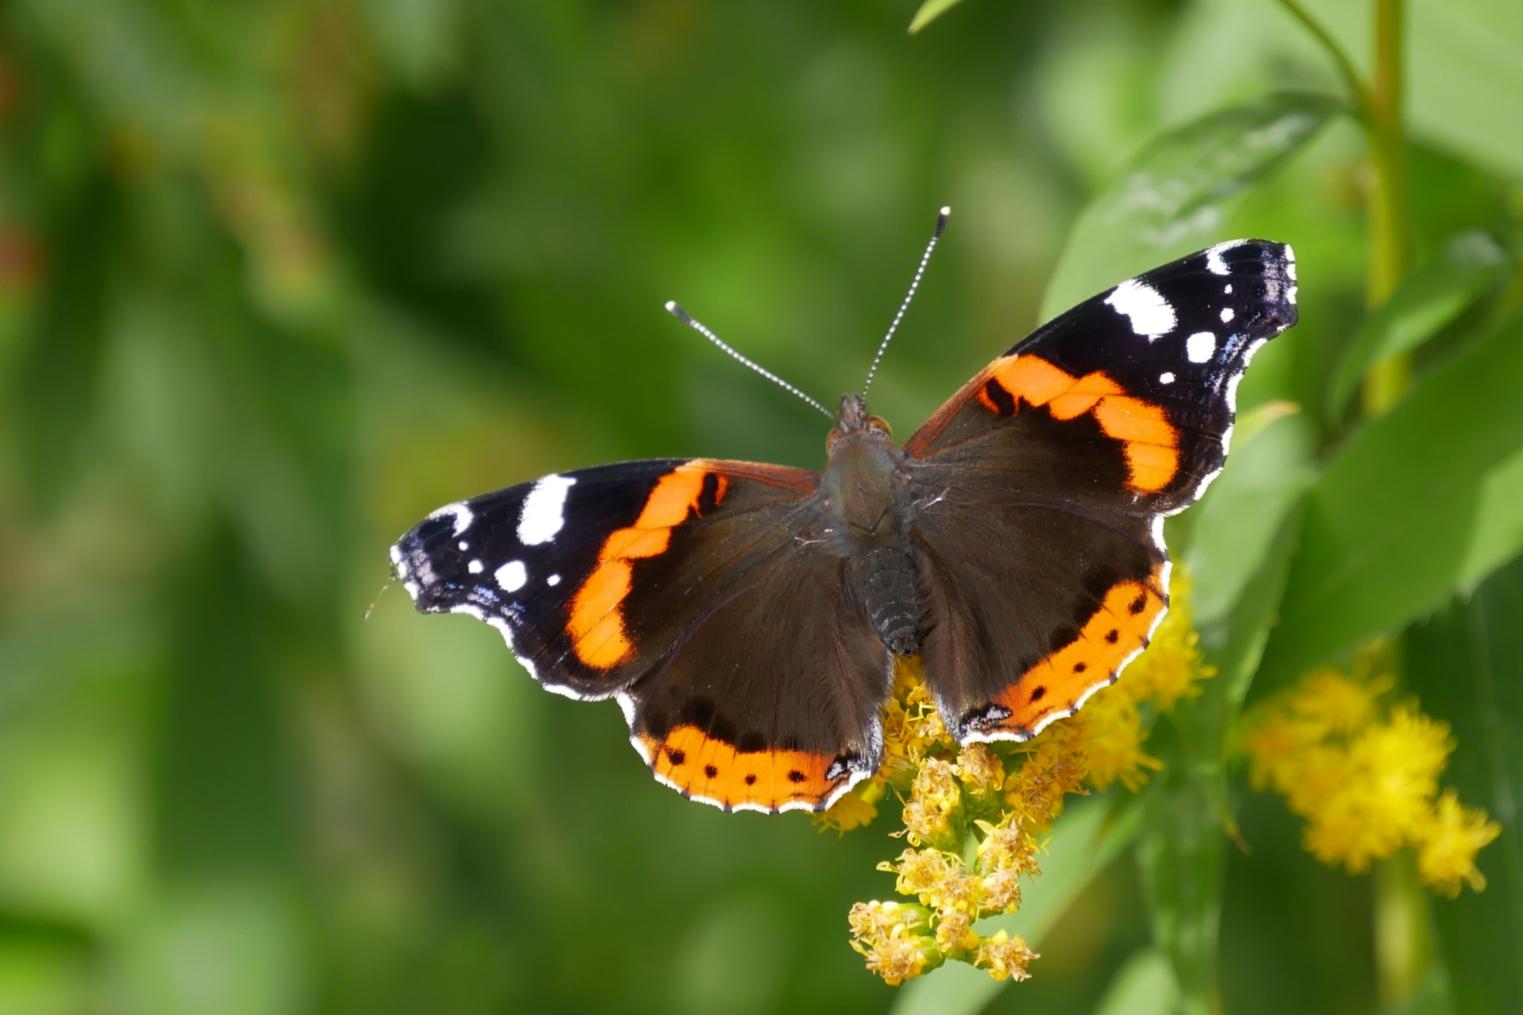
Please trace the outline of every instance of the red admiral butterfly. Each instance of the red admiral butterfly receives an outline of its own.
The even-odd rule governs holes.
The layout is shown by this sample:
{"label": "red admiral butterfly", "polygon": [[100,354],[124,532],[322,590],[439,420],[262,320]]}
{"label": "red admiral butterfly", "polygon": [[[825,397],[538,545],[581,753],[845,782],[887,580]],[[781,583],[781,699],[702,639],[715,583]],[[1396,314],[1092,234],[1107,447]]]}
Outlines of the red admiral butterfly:
{"label": "red admiral butterfly", "polygon": [[[1222,468],[1232,428],[1237,384],[1256,349],[1297,321],[1295,261],[1288,245],[1243,239],[1217,245],[1118,284],[1035,331],[969,381],[900,447],[858,393],[844,396],[828,437],[824,471],[711,459],[673,459],[617,464],[553,475],[437,509],[390,550],[395,571],[421,612],[465,612],[497,628],[524,667],[548,689],[578,699],[617,698],[629,725],[632,743],[659,780],[691,797],[728,809],[823,809],[878,767],[882,751],[880,721],[896,655],[918,654],[948,731],[961,742],[1024,739],[1077,709],[1142,650],[1169,604],[1163,518],[1193,504]],[[721,345],[711,334],[672,304],[671,311]]]}

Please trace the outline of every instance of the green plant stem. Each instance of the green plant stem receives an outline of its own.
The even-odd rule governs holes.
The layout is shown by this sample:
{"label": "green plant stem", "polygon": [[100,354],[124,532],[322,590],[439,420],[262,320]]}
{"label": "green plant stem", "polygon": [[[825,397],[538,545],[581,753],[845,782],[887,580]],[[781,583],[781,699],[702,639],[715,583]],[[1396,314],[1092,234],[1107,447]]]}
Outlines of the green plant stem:
{"label": "green plant stem", "polygon": [[[1406,160],[1403,115],[1403,91],[1405,0],[1375,0],[1375,63],[1369,98],[1367,126],[1370,144],[1370,177],[1367,201],[1369,236],[1369,269],[1366,294],[1367,305],[1372,308],[1385,304],[1407,269],[1411,255],[1411,236],[1406,211]],[[1382,414],[1403,396],[1412,383],[1413,371],[1410,353],[1377,364],[1366,377],[1363,392],[1363,409],[1368,416]]]}
{"label": "green plant stem", "polygon": [[1407,1002],[1419,988],[1432,957],[1432,943],[1426,902],[1412,857],[1403,852],[1375,863],[1374,870],[1375,941],[1378,997],[1383,1009],[1392,1010]]}
{"label": "green plant stem", "polygon": [[[1407,214],[1406,148],[1403,117],[1405,0],[1374,0],[1375,28],[1375,59],[1368,119],[1371,175],[1368,194],[1369,262],[1366,297],[1369,308],[1381,307],[1391,296],[1410,264],[1412,242]],[[1431,959],[1432,945],[1425,898],[1410,857],[1397,856],[1378,863],[1375,872],[1375,934],[1378,987],[1383,1007],[1390,1008],[1408,1000],[1416,990]],[[1376,364],[1365,377],[1362,400],[1366,416],[1379,415],[1394,406],[1413,384],[1413,363],[1409,352]]]}
{"label": "green plant stem", "polygon": [[1361,79],[1350,58],[1328,31],[1296,0],[1278,0],[1281,4],[1327,51],[1361,114],[1366,120],[1370,119],[1371,98],[1369,89]]}

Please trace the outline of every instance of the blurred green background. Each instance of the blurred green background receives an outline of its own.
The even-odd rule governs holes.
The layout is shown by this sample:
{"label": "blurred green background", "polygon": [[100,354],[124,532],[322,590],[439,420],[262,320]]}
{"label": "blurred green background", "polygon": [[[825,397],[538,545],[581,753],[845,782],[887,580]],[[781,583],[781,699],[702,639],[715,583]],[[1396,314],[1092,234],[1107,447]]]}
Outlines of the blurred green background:
{"label": "blurred green background", "polygon": [[[702,454],[816,466],[823,458],[823,421],[681,328],[660,307],[675,297],[734,344],[825,401],[858,384],[941,204],[956,210],[940,254],[874,389],[875,408],[905,435],[959,384],[1047,315],[1118,278],[1212,241],[1253,233],[1292,243],[1300,256],[1302,324],[1264,353],[1242,387],[1243,407],[1283,398],[1299,405],[1287,459],[1259,457],[1267,488],[1336,460],[1360,416],[1330,392],[1368,318],[1370,146],[1331,59],[1284,7],[1268,0],[1088,0],[1052,5],[969,0],[911,36],[912,3],[733,4],[338,0],[257,3],[13,0],[0,8],[0,733],[0,1012],[728,1011],[887,1010],[897,999],[847,947],[846,908],[890,891],[888,822],[838,839],[797,816],[722,815],[655,785],[630,749],[618,709],[545,695],[516,667],[494,632],[465,618],[419,618],[398,589],[381,596],[388,543],[435,505],[546,473],[626,458]],[[1410,350],[1421,399],[1427,370],[1494,345],[1476,345],[1511,318],[1523,159],[1523,14],[1504,0],[1408,4],[1406,264],[1437,265],[1436,295],[1365,342]],[[1241,792],[1233,800],[1249,851],[1227,853],[1219,998],[1230,1012],[1373,1010],[1379,997],[1371,883],[1317,865],[1278,799]],[[1282,610],[1293,633],[1270,641],[1265,667],[1284,675],[1432,611],[1430,684],[1452,686],[1444,630],[1468,631],[1464,604],[1443,606],[1518,554],[1522,410],[1515,392],[1412,427],[1492,498],[1428,525],[1424,515],[1359,560],[1391,563],[1440,529],[1440,582],[1333,634],[1315,619],[1358,612],[1359,583]],[[1128,853],[1093,880],[1042,942],[1034,980],[996,994],[989,1010],[1091,1011],[1153,930],[1145,882]],[[1355,497],[1345,515],[1326,507],[1285,582],[1323,573],[1312,554],[1380,521]],[[1364,74],[1373,45],[1369,4],[1335,0],[1316,10]],[[1522,885],[1486,865],[1502,938],[1517,941]],[[1191,184],[1128,202],[1127,172],[1163,165]],[[1474,804],[1495,806],[1484,781],[1517,758],[1472,755]],[[1168,131],[1226,108],[1248,111],[1172,147]],[[1378,461],[1337,481],[1383,499]],[[1486,663],[1507,696],[1518,667],[1507,655]],[[1333,98],[1254,106],[1287,89]],[[1486,450],[1449,429],[1488,425]],[[1497,861],[1516,856],[1511,812]],[[1215,589],[1257,582],[1246,564]]]}

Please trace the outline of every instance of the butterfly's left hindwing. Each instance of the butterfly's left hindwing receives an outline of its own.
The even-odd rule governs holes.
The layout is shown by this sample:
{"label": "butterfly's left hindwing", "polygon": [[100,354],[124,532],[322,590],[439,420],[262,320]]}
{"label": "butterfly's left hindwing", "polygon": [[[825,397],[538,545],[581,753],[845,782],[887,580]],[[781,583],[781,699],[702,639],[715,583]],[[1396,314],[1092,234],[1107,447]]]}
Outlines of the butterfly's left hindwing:
{"label": "butterfly's left hindwing", "polygon": [[[632,743],[662,781],[697,799],[727,807],[773,810],[822,807],[878,766],[878,708],[887,689],[887,655],[843,596],[841,561],[800,546],[816,515],[816,475],[800,469],[697,459],[627,463],[555,475],[438,509],[392,547],[393,567],[420,611],[467,613],[497,628],[526,669],[547,688],[578,699],[617,697],[631,727]],[[803,618],[780,627],[778,615]]]}
{"label": "butterfly's left hindwing", "polygon": [[915,520],[930,601],[923,651],[927,679],[953,732],[962,740],[1024,738],[1077,709],[1088,695],[1111,681],[1146,642],[1167,606],[1168,563],[1162,540],[1162,518],[1194,503],[1223,466],[1232,427],[1237,384],[1255,350],[1297,321],[1295,265],[1289,246],[1248,239],[1219,245],[1118,284],[1040,328],[971,380],[906,443],[910,471],[925,508]]}

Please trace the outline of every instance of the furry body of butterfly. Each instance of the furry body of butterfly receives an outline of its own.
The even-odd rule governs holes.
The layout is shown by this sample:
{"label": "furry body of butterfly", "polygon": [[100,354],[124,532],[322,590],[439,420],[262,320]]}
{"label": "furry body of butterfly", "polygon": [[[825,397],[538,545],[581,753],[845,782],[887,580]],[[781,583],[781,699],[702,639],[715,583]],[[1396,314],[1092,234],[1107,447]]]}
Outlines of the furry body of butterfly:
{"label": "furry body of butterfly", "polygon": [[846,394],[842,400],[838,424],[829,437],[829,459],[822,476],[819,493],[827,522],[821,534],[825,550],[842,559],[847,586],[883,645],[898,655],[911,655],[919,650],[923,606],[919,588],[918,569],[909,539],[914,505],[902,450],[895,446],[885,423],[867,415],[862,396]]}

